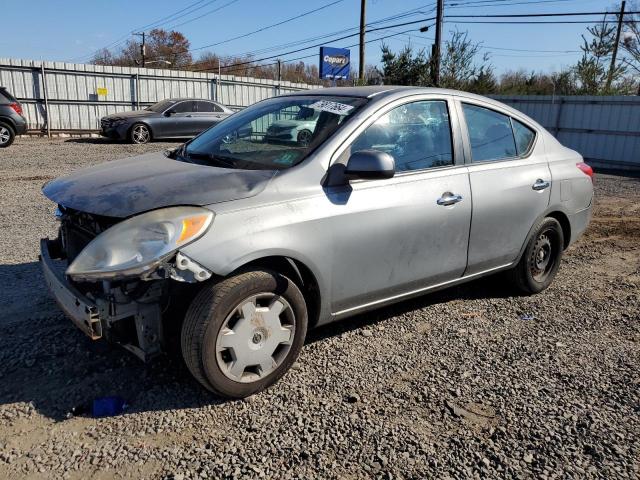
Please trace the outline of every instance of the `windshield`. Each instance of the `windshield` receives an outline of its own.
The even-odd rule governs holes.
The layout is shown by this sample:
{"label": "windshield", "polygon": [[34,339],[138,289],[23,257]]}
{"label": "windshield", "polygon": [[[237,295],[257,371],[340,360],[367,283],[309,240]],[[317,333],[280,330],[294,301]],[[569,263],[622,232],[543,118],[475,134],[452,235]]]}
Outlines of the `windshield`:
{"label": "windshield", "polygon": [[172,100],[163,100],[159,102],[146,108],[145,110],[150,111],[161,113],[165,111],[168,108],[176,102]]}
{"label": "windshield", "polygon": [[279,170],[289,168],[301,162],[312,151],[339,129],[347,119],[366,103],[366,99],[354,97],[330,96],[297,96],[277,97],[260,102],[230,117],[202,133],[176,152],[176,158],[190,162],[227,168]]}

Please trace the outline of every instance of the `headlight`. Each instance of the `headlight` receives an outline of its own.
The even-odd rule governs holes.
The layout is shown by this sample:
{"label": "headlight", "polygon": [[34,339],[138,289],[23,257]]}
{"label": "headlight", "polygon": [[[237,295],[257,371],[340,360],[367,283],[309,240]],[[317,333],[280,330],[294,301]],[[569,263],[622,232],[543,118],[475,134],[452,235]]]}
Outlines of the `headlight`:
{"label": "headlight", "polygon": [[197,207],[172,207],[153,211],[136,216],[117,224],[100,234],[87,245],[67,269],[66,274],[76,279],[88,280],[95,279],[120,278],[137,275],[150,271],[179,248],[199,238],[206,232],[214,217],[211,211]]}

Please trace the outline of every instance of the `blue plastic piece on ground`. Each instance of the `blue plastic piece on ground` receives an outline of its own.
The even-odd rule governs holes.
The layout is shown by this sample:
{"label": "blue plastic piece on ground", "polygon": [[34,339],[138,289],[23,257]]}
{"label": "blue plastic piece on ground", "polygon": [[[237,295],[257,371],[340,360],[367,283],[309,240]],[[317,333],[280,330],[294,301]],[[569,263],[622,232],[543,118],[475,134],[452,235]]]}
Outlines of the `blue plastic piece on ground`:
{"label": "blue plastic piece on ground", "polygon": [[106,417],[118,415],[124,412],[128,405],[126,403],[124,399],[118,396],[108,396],[94,399],[92,405],[92,417]]}

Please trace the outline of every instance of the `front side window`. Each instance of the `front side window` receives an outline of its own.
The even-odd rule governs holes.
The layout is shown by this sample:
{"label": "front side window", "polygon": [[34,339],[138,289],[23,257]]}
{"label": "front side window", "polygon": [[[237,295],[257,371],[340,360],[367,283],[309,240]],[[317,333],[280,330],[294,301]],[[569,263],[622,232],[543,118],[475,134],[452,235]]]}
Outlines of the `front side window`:
{"label": "front side window", "polygon": [[397,172],[425,169],[435,167],[453,165],[451,128],[446,101],[436,100],[419,101],[399,106],[386,113],[359,135],[351,147],[351,153],[368,149],[383,151],[394,157]]}
{"label": "front side window", "polygon": [[463,104],[463,109],[466,121],[472,153],[472,162],[479,162],[497,160],[514,157],[516,156],[516,146],[510,120],[508,116],[483,107],[467,104]]}
{"label": "front side window", "polygon": [[195,112],[195,103],[197,102],[191,101],[184,101],[176,104],[172,109],[175,113],[190,113]]}
{"label": "front side window", "polygon": [[196,137],[175,153],[176,158],[184,161],[226,168],[279,170],[289,168],[301,162],[317,147],[333,134],[355,113],[367,102],[366,98],[316,95],[274,97],[253,105],[227,118]]}

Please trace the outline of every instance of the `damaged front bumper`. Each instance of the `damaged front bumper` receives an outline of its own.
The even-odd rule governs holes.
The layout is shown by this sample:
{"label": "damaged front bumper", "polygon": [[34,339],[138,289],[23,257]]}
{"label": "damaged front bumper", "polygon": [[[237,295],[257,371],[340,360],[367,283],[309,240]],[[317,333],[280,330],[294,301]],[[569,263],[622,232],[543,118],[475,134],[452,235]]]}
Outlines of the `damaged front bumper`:
{"label": "damaged front bumper", "polygon": [[127,290],[127,285],[107,282],[95,283],[90,291],[84,292],[69,281],[64,273],[67,264],[58,240],[41,239],[40,261],[46,282],[54,298],[64,312],[78,328],[93,340],[104,338],[120,344],[146,362],[161,352],[163,339],[162,324],[162,312],[168,301],[168,280],[160,280],[136,283],[143,286],[134,294]]}
{"label": "damaged front bumper", "polygon": [[[78,328],[93,340],[101,339],[102,335],[102,328],[97,305],[82,294],[66,281],[63,271],[59,262],[54,262],[50,248],[55,251],[56,244],[48,239],[42,239],[40,245],[40,261],[47,285],[54,298],[60,307]],[[55,252],[53,255],[58,256]]]}

